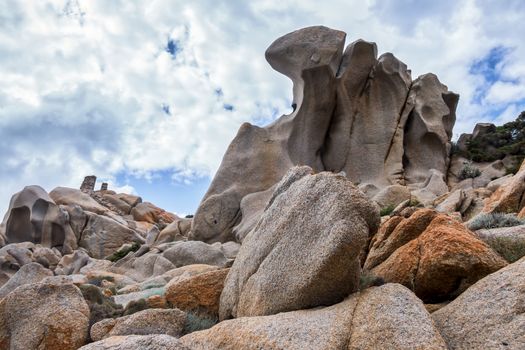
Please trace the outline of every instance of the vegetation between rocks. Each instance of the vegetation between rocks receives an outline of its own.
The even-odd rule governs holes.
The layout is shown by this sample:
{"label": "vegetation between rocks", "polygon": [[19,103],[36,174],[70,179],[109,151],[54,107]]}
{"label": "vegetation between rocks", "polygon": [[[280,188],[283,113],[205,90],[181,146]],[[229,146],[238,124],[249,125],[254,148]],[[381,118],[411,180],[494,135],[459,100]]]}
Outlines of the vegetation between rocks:
{"label": "vegetation between rocks", "polygon": [[187,314],[185,325],[183,333],[185,334],[189,334],[196,331],[204,330],[208,329],[212,327],[218,323],[218,318],[203,314],[199,312],[189,311]]}
{"label": "vegetation between rocks", "polygon": [[482,214],[472,220],[472,221],[468,226],[470,230],[489,229],[505,227],[510,227],[525,224],[525,220],[517,218],[515,214],[495,213],[488,214]]}
{"label": "vegetation between rocks", "polygon": [[394,205],[389,205],[381,209],[380,212],[380,216],[385,216],[389,215],[394,211],[395,207]]}
{"label": "vegetation between rocks", "polygon": [[468,161],[470,162],[465,162],[463,167],[460,172],[459,177],[460,180],[462,180],[470,178],[475,178],[481,175],[481,171],[476,167],[472,165],[472,162]]}
{"label": "vegetation between rocks", "polygon": [[131,246],[117,251],[108,257],[107,256],[107,260],[111,260],[109,261],[115,262],[121,259],[126,256],[129,252],[136,252],[140,248],[140,244],[136,242],[133,242]]}

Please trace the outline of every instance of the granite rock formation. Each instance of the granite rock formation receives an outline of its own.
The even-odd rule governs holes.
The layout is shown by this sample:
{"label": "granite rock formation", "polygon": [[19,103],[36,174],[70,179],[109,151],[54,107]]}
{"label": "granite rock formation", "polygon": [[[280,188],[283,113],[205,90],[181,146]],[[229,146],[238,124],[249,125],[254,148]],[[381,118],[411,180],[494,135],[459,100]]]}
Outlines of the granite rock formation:
{"label": "granite rock formation", "polygon": [[191,234],[192,238],[209,242],[243,239],[256,223],[273,192],[273,187],[293,165],[306,165],[317,171],[343,172],[350,180],[366,189],[366,194],[372,197],[385,187],[392,185],[408,186],[412,192],[427,203],[448,191],[445,180],[449,161],[450,142],[458,96],[450,91],[431,73],[412,80],[408,67],[389,52],[377,57],[377,45],[361,40],[355,41],[344,49],[345,33],[320,26],[295,31],[276,40],[266,51],[266,59],[274,69],[290,78],[293,83],[293,112],[262,128],[247,123],[243,124],[225,154],[218,170],[194,217]]}

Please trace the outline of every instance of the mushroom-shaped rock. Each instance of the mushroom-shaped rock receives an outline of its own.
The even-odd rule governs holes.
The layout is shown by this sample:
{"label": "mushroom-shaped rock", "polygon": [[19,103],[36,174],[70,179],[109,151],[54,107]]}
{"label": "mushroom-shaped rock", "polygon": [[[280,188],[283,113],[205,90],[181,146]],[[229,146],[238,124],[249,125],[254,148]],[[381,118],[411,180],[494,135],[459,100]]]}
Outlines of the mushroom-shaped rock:
{"label": "mushroom-shaped rock", "polygon": [[276,40],[266,51],[266,58],[273,68],[291,78],[293,82],[293,112],[278,119],[263,128],[244,123],[228,148],[216,174],[194,217],[190,238],[210,243],[234,240],[242,241],[258,222],[276,185],[289,168],[298,165],[307,165],[318,171],[341,172],[355,183],[368,186],[370,198],[384,188],[393,185],[407,185],[411,191],[418,190],[417,197],[423,204],[429,204],[439,196],[448,192],[445,176],[449,161],[450,139],[458,96],[450,91],[432,74],[426,74],[412,81],[410,70],[390,52],[377,57],[377,45],[361,40],[354,41],[343,51],[345,33],[319,26],[297,30]]}
{"label": "mushroom-shaped rock", "polygon": [[[359,256],[370,235],[376,232],[379,222],[378,208],[343,176],[325,172],[310,176],[311,169],[307,167],[294,167],[283,177],[256,228],[248,234],[227,277],[221,297],[220,319],[235,317],[276,314],[275,313],[337,303],[358,287],[360,271]],[[296,172],[304,175],[299,178],[294,177]]]}

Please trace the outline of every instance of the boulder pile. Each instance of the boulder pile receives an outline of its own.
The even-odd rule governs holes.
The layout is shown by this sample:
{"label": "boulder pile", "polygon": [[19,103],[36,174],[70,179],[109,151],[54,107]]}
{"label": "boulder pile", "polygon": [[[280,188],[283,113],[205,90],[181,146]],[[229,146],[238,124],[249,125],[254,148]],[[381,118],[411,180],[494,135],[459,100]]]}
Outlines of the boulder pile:
{"label": "boulder pile", "polygon": [[[525,163],[519,166],[520,157],[494,151],[501,159],[482,162],[475,142],[498,129],[484,123],[453,145],[450,141],[458,97],[430,73],[413,80],[406,65],[389,52],[378,57],[376,45],[359,39],[344,48],[345,33],[320,26],[301,29],[277,39],[265,53],[270,66],[293,80],[294,111],[263,128],[244,123],[226,152],[221,165],[194,217],[181,218],[133,195],[113,192],[105,183],[95,191],[96,176],[87,176],[79,189],[59,187],[48,193],[40,186],[29,186],[14,194],[0,228],[0,349],[81,349],[88,350],[151,349],[276,349],[429,349],[525,349]],[[476,150],[476,159],[464,158]]]}

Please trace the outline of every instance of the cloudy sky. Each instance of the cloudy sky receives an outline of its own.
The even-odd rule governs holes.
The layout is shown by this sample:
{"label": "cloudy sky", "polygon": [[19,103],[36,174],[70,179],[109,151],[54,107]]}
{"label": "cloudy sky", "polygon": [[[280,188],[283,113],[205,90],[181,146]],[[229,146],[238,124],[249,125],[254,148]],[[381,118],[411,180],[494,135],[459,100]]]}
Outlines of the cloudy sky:
{"label": "cloudy sky", "polygon": [[223,153],[241,123],[247,120],[261,126],[290,111],[291,85],[287,79],[271,69],[264,59],[265,48],[278,37],[301,27],[321,24],[347,32],[347,43],[360,38],[376,42],[380,53],[391,51],[412,69],[413,78],[430,71],[436,73],[442,82],[461,95],[454,135],[470,131],[476,122],[491,121],[498,123],[514,119],[525,105],[525,1],[422,0],[336,0],[332,1],[280,0],[197,0],[189,1],[167,0],[130,1],[106,0],[51,1],[39,0],[1,0],[0,8],[0,212],[6,211],[10,196],[28,184],[39,184],[49,191],[58,185],[78,187],[85,175],[95,174],[115,189],[134,192],[168,210],[181,214],[193,213],[219,164]]}

